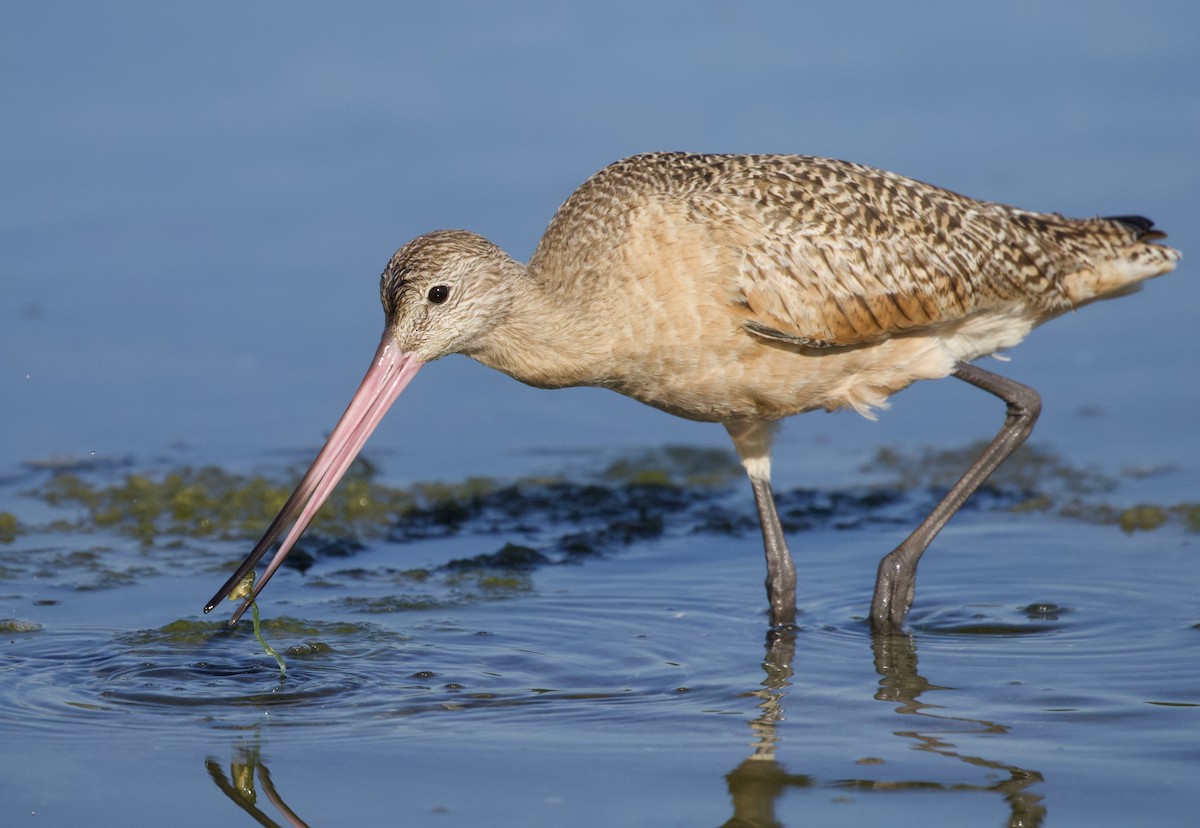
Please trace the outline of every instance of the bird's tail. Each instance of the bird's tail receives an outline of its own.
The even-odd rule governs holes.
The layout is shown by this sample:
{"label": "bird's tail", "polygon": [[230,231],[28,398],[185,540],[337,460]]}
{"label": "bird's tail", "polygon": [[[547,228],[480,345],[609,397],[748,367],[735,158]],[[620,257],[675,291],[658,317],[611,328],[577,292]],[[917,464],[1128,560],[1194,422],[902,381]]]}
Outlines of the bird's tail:
{"label": "bird's tail", "polygon": [[1155,228],[1151,220],[1141,216],[1114,216],[1079,222],[1085,229],[1089,250],[1077,259],[1081,266],[1063,277],[1062,286],[1074,306],[1134,291],[1142,281],[1172,271],[1182,255],[1179,250],[1157,243],[1167,235]]}

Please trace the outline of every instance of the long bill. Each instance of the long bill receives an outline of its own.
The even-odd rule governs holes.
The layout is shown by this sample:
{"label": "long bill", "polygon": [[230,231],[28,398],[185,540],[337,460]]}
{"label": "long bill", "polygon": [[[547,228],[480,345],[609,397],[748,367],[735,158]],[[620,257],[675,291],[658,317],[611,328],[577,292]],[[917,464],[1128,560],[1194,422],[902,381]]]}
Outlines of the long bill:
{"label": "long bill", "polygon": [[250,594],[232,616],[230,623],[235,623],[255,599],[281,564],[340,480],[384,415],[423,364],[415,355],[400,351],[390,330],[385,332],[373,361],[345,412],[308,470],[264,535],[234,573],[204,607],[207,614],[241,582],[294,519],[294,523]]}

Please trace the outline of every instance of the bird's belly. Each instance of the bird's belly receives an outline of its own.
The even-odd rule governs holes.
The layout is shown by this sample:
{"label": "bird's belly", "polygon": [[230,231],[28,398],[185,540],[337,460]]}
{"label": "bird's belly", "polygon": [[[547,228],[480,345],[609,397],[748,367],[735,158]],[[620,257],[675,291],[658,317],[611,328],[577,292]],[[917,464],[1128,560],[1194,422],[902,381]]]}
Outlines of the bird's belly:
{"label": "bird's belly", "polygon": [[677,416],[700,421],[774,420],[810,410],[851,408],[870,418],[872,410],[885,405],[888,397],[918,380],[939,378],[952,374],[958,361],[968,361],[1017,344],[1037,322],[1035,314],[1015,309],[1012,313],[992,313],[962,320],[952,326],[894,337],[858,347],[817,349],[770,342],[747,336],[728,349],[672,349],[649,361],[642,360],[637,373],[623,373],[599,384]]}
{"label": "bird's belly", "polygon": [[774,420],[816,409],[834,410],[848,406],[867,414],[889,396],[917,379],[945,376],[953,370],[953,363],[934,357],[917,365],[889,360],[886,372],[877,362],[879,355],[864,361],[860,352],[823,352],[799,353],[781,348],[775,353],[750,360],[727,364],[720,368],[701,364],[665,365],[653,382],[640,376],[604,384],[616,391],[677,416],[700,421]]}

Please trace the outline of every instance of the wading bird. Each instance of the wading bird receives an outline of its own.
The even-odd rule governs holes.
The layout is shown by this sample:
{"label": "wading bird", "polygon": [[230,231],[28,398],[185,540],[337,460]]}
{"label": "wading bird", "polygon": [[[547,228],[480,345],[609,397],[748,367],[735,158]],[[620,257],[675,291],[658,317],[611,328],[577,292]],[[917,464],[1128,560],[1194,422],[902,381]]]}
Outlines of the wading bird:
{"label": "wading bird", "polygon": [[335,430],[263,538],[204,610],[209,611],[247,574],[295,518],[294,523],[253,591],[265,586],[388,409],[423,364],[458,352],[536,387],[601,386],[683,418],[724,424],[750,479],[763,532],[771,625],[794,625],[796,578],[770,487],[770,450],[774,426],[784,417],[813,410],[851,408],[866,415],[913,381],[954,376],[1005,401],[1008,413],[1002,429],[926,519],[879,564],[870,617],[875,631],[899,631],[913,598],[917,564],[926,547],[960,506],[1029,434],[1041,408],[1036,391],[972,364],[972,360],[1016,345],[1039,323],[1093,301],[1129,292],[1141,281],[1170,271],[1181,254],[1156,242],[1166,236],[1140,215],[1078,220],[979,201],[889,172],[841,161],[803,156],[652,153],[622,160],[594,174],[560,206],[528,264],[523,266],[483,237],[461,230],[436,231],[411,240],[396,252],[380,278],[386,329],[371,366]]}

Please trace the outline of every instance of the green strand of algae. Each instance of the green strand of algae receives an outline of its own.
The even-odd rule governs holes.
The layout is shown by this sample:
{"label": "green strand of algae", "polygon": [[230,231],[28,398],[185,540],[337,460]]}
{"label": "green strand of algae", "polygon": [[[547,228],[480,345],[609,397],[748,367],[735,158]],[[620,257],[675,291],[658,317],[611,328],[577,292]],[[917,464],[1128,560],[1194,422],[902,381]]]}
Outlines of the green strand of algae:
{"label": "green strand of algae", "polygon": [[[267,642],[262,634],[260,615],[256,600],[251,599],[251,603],[253,631],[256,638],[266,653],[273,657],[279,666],[281,682],[286,675],[286,665],[284,659]],[[251,591],[254,583],[255,574],[252,570],[227,597],[233,601],[242,600],[251,595]]]}

